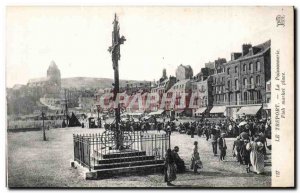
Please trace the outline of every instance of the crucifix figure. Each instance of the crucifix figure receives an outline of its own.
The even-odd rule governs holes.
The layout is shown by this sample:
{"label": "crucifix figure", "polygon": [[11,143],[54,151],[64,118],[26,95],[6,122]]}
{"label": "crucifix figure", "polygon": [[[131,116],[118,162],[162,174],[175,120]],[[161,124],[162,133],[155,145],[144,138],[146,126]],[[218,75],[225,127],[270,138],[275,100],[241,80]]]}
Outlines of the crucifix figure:
{"label": "crucifix figure", "polygon": [[[114,82],[113,99],[116,103],[117,97],[117,93],[119,93],[119,73],[118,62],[120,59],[120,45],[124,43],[126,40],[124,36],[120,37],[119,31],[120,29],[118,19],[116,13],[115,16],[113,23],[112,40],[112,46],[109,47],[108,51],[111,53],[112,57],[113,66],[114,72]],[[122,132],[120,128],[120,104],[117,104],[117,106],[114,106],[115,114],[115,133],[116,145],[116,149],[123,149],[123,143]]]}

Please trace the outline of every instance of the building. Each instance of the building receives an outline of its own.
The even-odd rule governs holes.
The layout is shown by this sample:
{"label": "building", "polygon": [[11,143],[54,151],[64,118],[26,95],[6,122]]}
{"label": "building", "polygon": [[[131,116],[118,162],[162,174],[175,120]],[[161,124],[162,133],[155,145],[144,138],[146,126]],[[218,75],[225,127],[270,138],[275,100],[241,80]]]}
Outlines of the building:
{"label": "building", "polygon": [[27,86],[30,88],[36,89],[40,88],[41,89],[43,93],[59,93],[61,88],[61,76],[60,71],[54,61],[51,61],[51,62],[47,70],[47,75],[46,77],[31,79],[28,81]]}
{"label": "building", "polygon": [[263,109],[262,116],[263,118],[267,118],[271,117],[271,80],[270,80],[266,82],[266,89],[265,100],[263,104]]}
{"label": "building", "polygon": [[205,68],[201,68],[200,72],[194,77],[196,80],[202,81],[207,79],[210,75],[214,74],[214,69],[213,69],[206,67]]}
{"label": "building", "polygon": [[183,65],[181,64],[177,67],[176,72],[176,79],[180,81],[183,80],[187,79],[191,79],[193,76],[193,71],[190,65]]}
{"label": "building", "polygon": [[[185,80],[178,81],[167,91],[166,96],[166,100],[161,102],[164,103],[164,109],[168,115],[182,116],[183,115],[188,116],[192,116],[192,110],[189,106],[191,96],[192,92],[192,80],[188,79],[183,79]],[[181,103],[185,100],[185,104]],[[181,98],[185,96],[185,99]]]}
{"label": "building", "polygon": [[121,86],[119,90],[120,90],[120,93],[126,92],[127,94],[131,95],[135,93],[140,91],[141,89],[145,91],[150,92],[151,90],[151,82],[149,81],[137,82],[133,82],[127,81],[125,84],[125,86]]}
{"label": "building", "polygon": [[[162,101],[163,96],[176,82],[176,77],[172,76],[168,77],[166,77],[166,72],[164,68],[163,73],[163,75],[151,89],[151,93],[153,94],[157,94],[159,97],[158,101],[159,102],[150,104],[150,111],[156,111],[160,109],[160,105]],[[155,96],[150,96],[152,97],[151,100],[155,100],[154,99]]]}
{"label": "building", "polygon": [[192,82],[192,96],[194,96],[195,97],[191,99],[194,107],[192,110],[193,114],[193,116],[197,117],[208,116],[211,109],[213,105],[213,101],[212,88],[213,77],[211,76],[210,76],[204,80],[201,80]]}
{"label": "building", "polygon": [[271,69],[270,50],[271,42],[270,40],[261,44],[254,46],[250,44],[242,44],[242,52],[238,53],[231,53],[231,60],[226,63],[216,65],[216,72],[213,76],[213,92],[214,98],[213,107],[210,113],[222,115],[223,110],[225,115],[235,118],[238,116],[251,115],[259,115],[262,105],[265,100],[262,96],[266,96],[266,84],[271,78]]}
{"label": "building", "polygon": [[[218,71],[218,72],[219,73],[225,69],[221,68],[222,67],[225,62],[226,64],[226,59],[224,58],[218,58],[218,59],[212,62],[209,62],[205,63],[205,68],[211,69],[215,71]],[[217,73],[217,72],[214,72],[216,73]]]}

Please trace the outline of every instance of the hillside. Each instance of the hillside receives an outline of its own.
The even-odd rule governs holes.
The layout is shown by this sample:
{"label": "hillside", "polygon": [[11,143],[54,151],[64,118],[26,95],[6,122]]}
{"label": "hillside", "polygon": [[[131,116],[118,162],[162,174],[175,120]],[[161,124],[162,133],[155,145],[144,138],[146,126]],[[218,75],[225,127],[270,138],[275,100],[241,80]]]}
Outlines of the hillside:
{"label": "hillside", "polygon": [[[76,89],[83,88],[92,88],[90,89],[99,88],[103,89],[105,88],[112,87],[113,79],[107,78],[98,78],[80,77],[74,77],[70,78],[62,78],[61,80],[61,84],[63,88],[78,88]],[[128,81],[131,83],[143,82],[145,81],[127,80],[120,80],[120,86],[125,86],[126,82]]]}

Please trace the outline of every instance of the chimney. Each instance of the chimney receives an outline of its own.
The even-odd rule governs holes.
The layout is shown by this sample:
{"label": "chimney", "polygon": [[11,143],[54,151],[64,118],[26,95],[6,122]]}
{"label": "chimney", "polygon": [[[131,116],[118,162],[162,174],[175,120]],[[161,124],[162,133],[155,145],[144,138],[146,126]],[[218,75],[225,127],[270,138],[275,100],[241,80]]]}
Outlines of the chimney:
{"label": "chimney", "polygon": [[241,54],[243,53],[231,53],[231,61],[236,60],[243,55]]}
{"label": "chimney", "polygon": [[252,49],[253,54],[252,52],[253,56],[254,55],[261,51],[261,48],[253,46]]}
{"label": "chimney", "polygon": [[249,53],[249,49],[253,47],[252,46],[251,44],[243,44],[242,47],[242,55],[244,56],[248,54]]}

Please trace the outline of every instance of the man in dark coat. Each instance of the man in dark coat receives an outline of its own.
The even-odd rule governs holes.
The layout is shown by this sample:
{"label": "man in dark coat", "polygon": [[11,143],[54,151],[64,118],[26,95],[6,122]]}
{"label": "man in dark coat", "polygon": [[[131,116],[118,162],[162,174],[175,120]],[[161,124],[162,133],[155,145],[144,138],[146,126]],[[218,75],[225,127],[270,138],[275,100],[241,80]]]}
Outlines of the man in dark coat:
{"label": "man in dark coat", "polygon": [[185,172],[186,168],[185,169],[185,164],[183,159],[181,159],[178,153],[179,151],[179,147],[177,146],[176,145],[172,151],[176,166],[177,166],[177,170],[180,174],[180,172]]}
{"label": "man in dark coat", "polygon": [[239,136],[238,136],[236,140],[235,140],[233,145],[233,149],[232,149],[236,157],[237,160],[241,165],[243,162],[241,155],[241,150],[243,145],[243,141],[241,140]]}
{"label": "man in dark coat", "polygon": [[226,151],[227,147],[225,137],[225,133],[222,133],[220,138],[219,138],[218,142],[220,153],[220,161],[224,161],[226,155]]}
{"label": "man in dark coat", "polygon": [[220,130],[216,127],[218,126],[214,127],[213,128],[211,131],[212,136],[213,134],[212,139],[212,143],[213,153],[215,157],[217,154],[217,139],[218,141]]}

